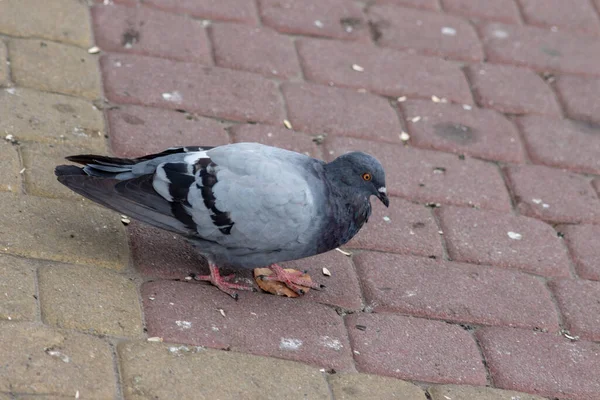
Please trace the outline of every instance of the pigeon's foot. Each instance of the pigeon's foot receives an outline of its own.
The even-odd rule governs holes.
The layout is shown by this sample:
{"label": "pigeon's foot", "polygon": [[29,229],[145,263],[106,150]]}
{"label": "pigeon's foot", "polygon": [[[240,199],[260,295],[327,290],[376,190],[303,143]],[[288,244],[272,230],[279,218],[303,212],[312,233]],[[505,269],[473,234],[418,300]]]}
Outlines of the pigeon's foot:
{"label": "pigeon's foot", "polygon": [[255,291],[256,289],[249,285],[237,284],[229,282],[231,280],[236,276],[233,274],[225,276],[221,276],[220,272],[218,267],[212,264],[209,264],[210,275],[198,275],[194,277],[195,280],[204,281],[208,281],[215,286],[232,297],[237,300],[238,295],[234,290],[242,290]]}
{"label": "pigeon's foot", "polygon": [[306,273],[304,272],[295,270],[293,271],[287,270],[287,271],[277,264],[273,264],[268,267],[275,275],[262,276],[261,279],[267,280],[271,280],[284,283],[288,288],[301,295],[305,293],[305,288],[312,288],[317,290],[325,287],[325,286],[301,277]]}

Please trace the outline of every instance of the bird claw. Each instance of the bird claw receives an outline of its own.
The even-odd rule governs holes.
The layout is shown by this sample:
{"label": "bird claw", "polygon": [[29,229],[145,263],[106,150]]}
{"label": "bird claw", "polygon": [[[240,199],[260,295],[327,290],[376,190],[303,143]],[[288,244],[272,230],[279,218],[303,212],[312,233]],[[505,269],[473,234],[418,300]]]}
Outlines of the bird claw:
{"label": "bird claw", "polygon": [[248,285],[238,284],[230,282],[236,276],[232,274],[225,276],[221,276],[217,266],[209,265],[210,275],[197,275],[193,277],[195,280],[202,281],[207,281],[218,288],[220,290],[229,295],[236,300],[238,299],[238,294],[234,290],[244,290],[251,291],[255,292],[257,290],[252,286]]}
{"label": "bird claw", "polygon": [[277,264],[273,264],[268,267],[275,274],[270,276],[262,276],[264,280],[271,280],[284,283],[289,288],[298,294],[301,295],[305,294],[305,288],[311,288],[317,290],[325,287],[325,286],[315,282],[310,281],[302,277],[307,271],[287,271]]}

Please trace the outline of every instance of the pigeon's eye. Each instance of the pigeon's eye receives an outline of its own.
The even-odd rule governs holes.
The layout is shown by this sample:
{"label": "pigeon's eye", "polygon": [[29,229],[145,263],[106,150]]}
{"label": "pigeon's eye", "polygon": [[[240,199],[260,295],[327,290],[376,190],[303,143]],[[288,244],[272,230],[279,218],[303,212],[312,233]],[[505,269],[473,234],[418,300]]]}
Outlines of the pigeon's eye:
{"label": "pigeon's eye", "polygon": [[371,181],[372,179],[372,175],[369,173],[364,173],[362,176],[363,180],[367,181]]}

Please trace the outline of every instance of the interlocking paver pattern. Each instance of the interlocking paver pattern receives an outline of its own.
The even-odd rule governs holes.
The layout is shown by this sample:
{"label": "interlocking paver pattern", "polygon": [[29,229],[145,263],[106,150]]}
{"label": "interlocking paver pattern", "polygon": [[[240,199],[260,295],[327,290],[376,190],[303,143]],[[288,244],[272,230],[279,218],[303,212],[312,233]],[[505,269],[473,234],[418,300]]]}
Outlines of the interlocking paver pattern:
{"label": "interlocking paver pattern", "polygon": [[[597,94],[600,90],[600,0],[360,0],[54,0],[41,6],[34,0],[0,0],[0,282],[0,399],[113,398],[117,399],[178,398],[184,399],[245,398],[539,400],[544,396],[564,400],[600,399],[600,250],[600,121]],[[246,141],[262,142],[329,160],[349,150],[364,150],[378,157],[386,167],[390,209],[374,201],[369,223],[342,250],[281,264],[308,272],[314,280],[327,286],[294,299],[244,291],[237,302],[208,284],[185,278],[192,274],[207,274],[208,265],[185,239],[103,210],[57,184],[52,171],[65,155],[90,152],[131,158],[181,145],[215,145]],[[251,270],[237,272],[237,281],[252,284]]]}

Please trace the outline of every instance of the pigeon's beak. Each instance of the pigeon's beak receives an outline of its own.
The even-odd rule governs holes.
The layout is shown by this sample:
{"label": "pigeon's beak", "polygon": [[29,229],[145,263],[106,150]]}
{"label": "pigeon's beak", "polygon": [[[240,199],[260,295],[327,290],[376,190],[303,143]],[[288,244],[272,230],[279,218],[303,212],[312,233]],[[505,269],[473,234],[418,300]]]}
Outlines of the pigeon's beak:
{"label": "pigeon's beak", "polygon": [[378,193],[377,196],[380,201],[387,207],[389,207],[389,199],[387,195],[387,192],[386,187],[382,187],[378,189]]}

